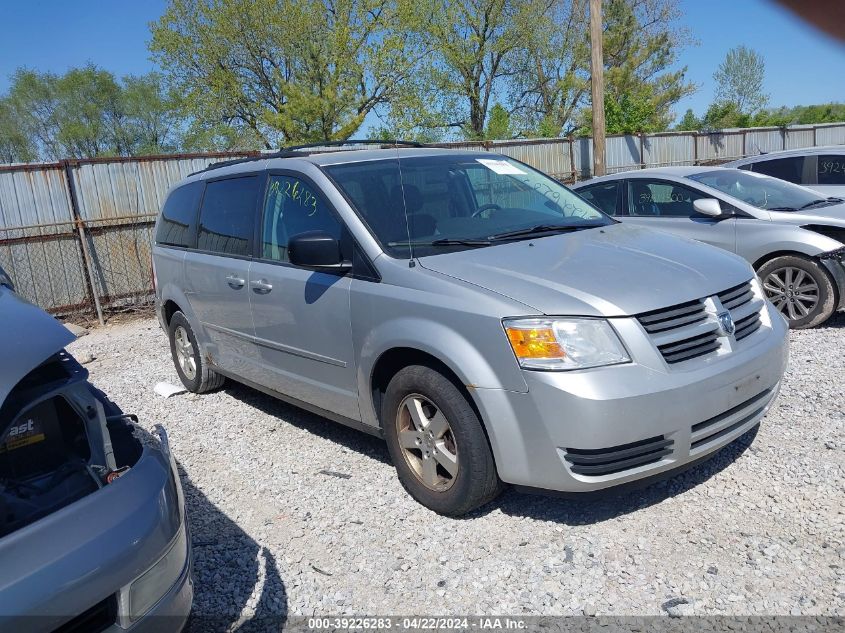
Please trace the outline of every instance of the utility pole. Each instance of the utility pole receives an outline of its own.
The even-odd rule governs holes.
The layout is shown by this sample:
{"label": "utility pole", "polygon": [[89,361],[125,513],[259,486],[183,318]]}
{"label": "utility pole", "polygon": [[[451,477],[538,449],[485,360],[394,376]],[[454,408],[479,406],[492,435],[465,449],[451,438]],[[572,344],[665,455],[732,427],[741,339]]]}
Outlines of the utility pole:
{"label": "utility pole", "polygon": [[592,122],[593,132],[593,177],[605,175],[605,127],[603,61],[602,18],[602,0],[590,0],[590,27],[591,61]]}

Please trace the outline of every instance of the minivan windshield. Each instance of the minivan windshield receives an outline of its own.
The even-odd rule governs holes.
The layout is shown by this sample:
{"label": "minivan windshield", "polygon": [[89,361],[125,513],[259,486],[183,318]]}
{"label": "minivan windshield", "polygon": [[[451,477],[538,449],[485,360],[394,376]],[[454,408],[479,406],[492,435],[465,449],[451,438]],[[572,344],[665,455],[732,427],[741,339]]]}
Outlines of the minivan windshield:
{"label": "minivan windshield", "polygon": [[764,210],[792,212],[842,202],[835,198],[827,198],[812,190],[769,176],[743,170],[724,168],[725,169],[712,170],[688,176],[690,179],[711,187],[751,205]]}
{"label": "minivan windshield", "polygon": [[337,164],[323,167],[368,226],[385,251],[393,257],[406,258],[488,246],[506,241],[539,237],[606,225],[615,222],[549,176],[506,157],[487,154],[438,154],[438,155]]}

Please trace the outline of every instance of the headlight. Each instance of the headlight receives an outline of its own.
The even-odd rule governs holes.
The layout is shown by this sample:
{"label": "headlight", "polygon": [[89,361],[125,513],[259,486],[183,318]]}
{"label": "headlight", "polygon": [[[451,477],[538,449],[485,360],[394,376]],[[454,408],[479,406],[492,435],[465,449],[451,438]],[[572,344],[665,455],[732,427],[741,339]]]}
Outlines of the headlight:
{"label": "headlight", "polygon": [[169,550],[160,560],[143,574],[131,583],[129,590],[129,610],[130,620],[134,621],[146,614],[173,586],[179,578],[187,561],[187,544],[186,531],[183,525],[178,537]]}
{"label": "headlight", "polygon": [[505,319],[504,325],[508,340],[522,368],[538,370],[570,370],[625,363],[631,360],[616,333],[605,319],[571,318],[533,319]]}

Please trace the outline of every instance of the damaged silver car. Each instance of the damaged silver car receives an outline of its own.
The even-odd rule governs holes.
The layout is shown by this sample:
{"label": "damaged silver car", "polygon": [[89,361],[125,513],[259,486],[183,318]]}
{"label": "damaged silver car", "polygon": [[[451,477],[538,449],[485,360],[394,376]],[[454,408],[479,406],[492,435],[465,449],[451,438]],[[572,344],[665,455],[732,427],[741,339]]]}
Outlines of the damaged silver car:
{"label": "damaged silver car", "polygon": [[177,631],[183,628],[192,603],[191,557],[182,489],[164,430],[157,426],[158,437],[150,436],[87,381],[87,371],[63,349],[75,337],[54,318],[17,296],[0,270],[0,348],[5,353],[0,365],[0,602],[0,631]]}

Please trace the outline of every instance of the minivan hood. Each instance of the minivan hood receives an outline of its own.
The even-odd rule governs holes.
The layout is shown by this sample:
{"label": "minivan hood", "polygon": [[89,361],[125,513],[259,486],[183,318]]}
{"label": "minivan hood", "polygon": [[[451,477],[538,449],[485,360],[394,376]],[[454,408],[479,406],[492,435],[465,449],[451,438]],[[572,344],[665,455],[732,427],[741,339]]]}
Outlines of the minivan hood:
{"label": "minivan hood", "polygon": [[[59,322],[41,309],[25,300],[4,286],[0,286],[0,349],[5,357],[0,361],[0,408],[13,387],[27,374],[54,354],[60,351],[76,337]],[[6,426],[12,420],[0,420],[0,435],[4,431]]]}
{"label": "minivan hood", "polygon": [[527,305],[546,315],[629,316],[711,295],[749,280],[753,273],[748,263],[727,251],[658,231],[618,224],[605,227],[420,258],[423,267],[488,289]]}

